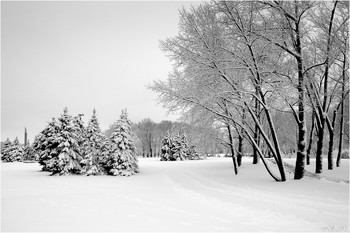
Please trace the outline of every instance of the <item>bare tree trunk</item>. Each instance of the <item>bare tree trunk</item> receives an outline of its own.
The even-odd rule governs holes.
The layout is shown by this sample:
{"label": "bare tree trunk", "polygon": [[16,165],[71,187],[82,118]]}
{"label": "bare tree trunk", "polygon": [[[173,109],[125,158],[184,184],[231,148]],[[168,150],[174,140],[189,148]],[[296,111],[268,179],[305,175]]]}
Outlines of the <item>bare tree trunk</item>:
{"label": "bare tree trunk", "polygon": [[324,81],[324,95],[322,107],[322,113],[320,113],[321,122],[321,126],[319,128],[319,139],[317,144],[316,159],[316,173],[321,173],[322,171],[322,156],[323,142],[326,118],[327,111],[326,108],[328,100],[328,85],[329,69],[329,65],[330,67],[329,61],[331,46],[331,37],[333,21],[334,16],[336,8],[338,1],[335,1],[332,11],[329,23],[327,42],[326,55],[327,55],[325,64]]}
{"label": "bare tree trunk", "polygon": [[[248,103],[244,103],[248,110],[254,121],[258,126],[261,134],[268,146],[276,161],[279,171],[281,175],[281,181],[285,181],[286,179],[285,174],[284,167],[280,150],[277,134],[269,111],[268,108],[264,108],[264,110],[269,127],[271,132],[272,140],[274,144],[274,146],[272,146],[269,139],[266,134],[265,134],[263,129],[256,116],[251,109],[247,104]],[[257,145],[255,141],[254,140],[253,144],[258,151],[260,158],[263,158],[263,154],[260,149]],[[262,93],[260,91],[260,95],[262,99],[262,102],[265,103],[264,97]]]}
{"label": "bare tree trunk", "polygon": [[150,136],[149,141],[149,145],[150,153],[150,157],[153,157],[152,144],[152,140]]}
{"label": "bare tree trunk", "polygon": [[323,147],[324,129],[324,124],[325,118],[324,120],[322,116],[321,118],[321,126],[319,128],[318,134],[318,138],[316,152],[316,168],[315,173],[322,173],[322,151]]}
{"label": "bare tree trunk", "polygon": [[301,52],[301,48],[300,39],[298,35],[297,37],[297,51],[300,55],[301,56],[297,58],[298,70],[298,106],[299,108],[298,113],[298,135],[297,150],[297,154],[295,170],[294,179],[299,179],[303,178],[304,174],[305,160],[306,150],[305,152],[306,142],[306,125],[305,120],[304,103],[305,101],[304,84],[303,69]]}
{"label": "bare tree trunk", "polygon": [[[238,138],[238,142],[237,159],[237,163],[239,167],[240,167],[242,163],[243,151],[243,144],[244,136],[243,138],[244,133],[244,129],[243,128],[238,126],[234,121],[233,123],[235,128],[237,132]],[[246,118],[246,115],[245,110],[246,109],[242,108],[242,122],[245,122]]]}
{"label": "bare tree trunk", "polygon": [[339,139],[338,152],[336,162],[336,167],[340,167],[341,161],[342,145],[343,141],[344,127],[344,119],[343,110],[344,112],[343,102],[341,107],[340,122],[340,132]]}
{"label": "bare tree trunk", "polygon": [[342,70],[343,81],[342,86],[342,90],[341,99],[342,99],[340,111],[340,126],[339,139],[338,152],[337,156],[336,165],[338,167],[340,167],[341,161],[342,145],[343,141],[344,127],[344,110],[345,92],[345,87],[346,65],[346,55],[344,52],[344,58]]}
{"label": "bare tree trunk", "polygon": [[[334,137],[334,133],[335,123],[337,112],[338,111],[334,110],[333,115],[333,119],[331,125],[329,125],[329,131],[330,137],[329,141],[328,158],[328,170],[332,170],[333,168],[333,151]],[[329,124],[329,121],[328,122]]]}
{"label": "bare tree trunk", "polygon": [[[254,139],[258,147],[260,147],[260,137],[258,123],[255,124]],[[255,101],[255,110],[258,121],[260,122],[260,105],[258,100],[256,98]],[[254,146],[253,148],[253,164],[258,164],[259,162],[259,155]],[[257,93],[256,93],[257,95],[259,94]],[[258,93],[258,90],[257,91]]]}
{"label": "bare tree trunk", "polygon": [[237,160],[238,166],[242,166],[241,165],[243,154],[243,138],[240,134],[238,137],[238,149]]}
{"label": "bare tree trunk", "polygon": [[238,169],[236,156],[235,156],[234,152],[233,139],[230,125],[227,122],[227,128],[229,136],[230,147],[232,159],[233,161],[234,171],[237,176],[238,173]]}
{"label": "bare tree trunk", "polygon": [[313,133],[315,126],[315,114],[316,114],[313,110],[312,119],[311,128],[309,138],[308,147],[306,153],[306,165],[310,165],[310,156],[312,147],[314,132]]}

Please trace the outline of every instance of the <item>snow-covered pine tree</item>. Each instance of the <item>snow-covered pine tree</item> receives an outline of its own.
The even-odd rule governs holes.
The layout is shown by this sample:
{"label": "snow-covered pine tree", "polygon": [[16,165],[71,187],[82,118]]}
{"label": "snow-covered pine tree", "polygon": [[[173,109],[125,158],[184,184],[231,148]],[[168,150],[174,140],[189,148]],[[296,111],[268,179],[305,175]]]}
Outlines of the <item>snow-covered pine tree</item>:
{"label": "snow-covered pine tree", "polygon": [[59,142],[58,138],[58,134],[60,129],[60,126],[58,122],[55,118],[52,118],[51,122],[49,122],[47,126],[37,135],[36,135],[33,143],[33,147],[35,151],[38,155],[38,161],[41,166],[43,171],[48,171],[52,172],[52,166],[51,168],[52,163],[49,163],[50,160],[57,157],[58,156],[58,152],[57,147]]}
{"label": "snow-covered pine tree", "polygon": [[178,133],[179,134],[175,136],[172,141],[171,152],[172,156],[172,160],[184,160],[186,156],[186,154],[183,147],[182,142],[182,140],[180,134]]}
{"label": "snow-covered pine tree", "polygon": [[192,145],[191,145],[188,150],[188,154],[187,159],[192,160],[199,160],[204,158],[201,158],[197,150],[196,151],[196,146]]}
{"label": "snow-covered pine tree", "polygon": [[162,139],[161,144],[161,161],[170,161],[172,159],[171,152],[172,141],[171,136],[169,132],[168,130],[164,138]]}
{"label": "snow-covered pine tree", "polygon": [[186,135],[185,133],[181,135],[181,152],[184,156],[185,159],[190,159],[189,156],[189,143]]}
{"label": "snow-covered pine tree", "polygon": [[83,149],[84,153],[83,160],[81,161],[82,169],[81,173],[87,175],[95,175],[104,174],[105,171],[102,165],[104,160],[103,161],[103,157],[108,155],[108,147],[106,146],[108,141],[105,135],[101,131],[96,114],[96,110],[94,108],[93,114],[86,128],[85,135],[85,140],[83,145]]}
{"label": "snow-covered pine tree", "polygon": [[189,141],[188,143],[187,135],[184,133],[181,137],[181,143],[182,151],[186,154],[185,158],[188,160],[197,160],[202,159],[200,158],[195,146],[194,145],[190,145]]}
{"label": "snow-covered pine tree", "polygon": [[13,142],[10,148],[9,155],[9,162],[20,161],[22,161],[23,156],[24,152],[23,147],[19,142],[18,138],[16,137]]}
{"label": "snow-covered pine tree", "polygon": [[4,162],[11,162],[10,154],[11,146],[12,148],[12,143],[9,139],[8,137],[7,140],[2,144],[1,151],[1,161]]}
{"label": "snow-covered pine tree", "polygon": [[109,174],[114,175],[129,176],[135,173],[139,172],[136,148],[133,141],[134,136],[131,130],[131,123],[128,118],[126,110],[123,110],[121,115],[115,126],[114,132],[112,134],[110,138],[111,143],[110,154],[107,163],[107,169]]}
{"label": "snow-covered pine tree", "polygon": [[80,154],[79,141],[80,139],[79,130],[73,121],[73,117],[68,114],[68,110],[69,109],[65,108],[63,114],[58,118],[58,122],[60,127],[56,138],[58,145],[56,149],[58,156],[54,157],[48,161],[49,164],[52,169],[52,175],[78,174],[81,169],[80,162],[82,158]]}
{"label": "snow-covered pine tree", "polygon": [[33,161],[37,161],[38,159],[34,149],[33,146],[28,143],[24,148],[23,161],[28,161],[26,162]]}
{"label": "snow-covered pine tree", "polygon": [[82,120],[82,116],[85,114],[78,114],[77,116],[73,117],[73,125],[74,123],[76,133],[78,146],[79,150],[79,154],[82,155],[84,154],[83,147],[84,142],[85,144],[85,139],[86,129],[84,125],[84,123]]}

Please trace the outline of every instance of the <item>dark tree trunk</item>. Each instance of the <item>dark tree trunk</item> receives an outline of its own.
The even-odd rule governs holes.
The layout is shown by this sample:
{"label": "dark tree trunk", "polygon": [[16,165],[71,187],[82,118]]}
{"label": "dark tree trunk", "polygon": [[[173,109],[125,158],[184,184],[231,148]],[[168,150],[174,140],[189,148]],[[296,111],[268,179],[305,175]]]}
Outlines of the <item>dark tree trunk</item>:
{"label": "dark tree trunk", "polygon": [[[238,166],[241,166],[243,154],[244,153],[243,148],[243,143],[244,137],[243,138],[244,133],[244,130],[241,126],[239,133],[238,131],[238,151],[237,160]],[[245,108],[242,108],[242,121],[243,123],[246,119],[246,112]]]}
{"label": "dark tree trunk", "polygon": [[346,70],[346,55],[344,52],[344,58],[342,72],[342,76],[343,78],[341,100],[342,100],[340,108],[340,126],[339,139],[338,152],[337,156],[336,165],[338,167],[340,167],[341,161],[342,145],[343,141],[344,127],[344,110],[345,92],[345,84]]}
{"label": "dark tree trunk", "polygon": [[334,134],[335,122],[337,113],[336,110],[334,110],[333,117],[331,125],[329,125],[329,131],[330,137],[329,141],[328,158],[328,170],[332,170],[333,168],[333,150],[334,138]]}
{"label": "dark tree trunk", "polygon": [[316,173],[321,173],[322,171],[322,156],[323,142],[325,126],[326,116],[327,112],[328,94],[328,88],[329,66],[329,59],[331,47],[331,37],[333,21],[334,16],[336,7],[338,1],[335,1],[332,11],[331,16],[329,23],[326,52],[327,58],[325,63],[324,82],[323,90],[324,94],[323,102],[322,107],[322,111],[320,112],[321,124],[319,128],[319,136],[317,145],[316,156]]}
{"label": "dark tree trunk", "polygon": [[[315,173],[322,173],[322,157],[324,133],[324,123],[321,123],[321,127],[319,127],[318,134],[318,138],[316,152],[316,168]],[[321,122],[326,120],[322,119]]]}
{"label": "dark tree trunk", "polygon": [[[298,117],[297,121],[298,125],[298,134],[297,151],[297,155],[295,169],[294,179],[302,179],[304,175],[305,166],[306,148],[306,127],[304,107],[305,101],[305,90],[303,70],[303,64],[302,47],[300,35],[301,32],[299,27],[300,25],[300,21],[295,21],[295,25],[296,39],[295,49],[298,55],[295,57],[297,62],[298,78]],[[296,10],[297,12],[297,7]]]}
{"label": "dark tree trunk", "polygon": [[[255,124],[254,139],[258,147],[260,147],[260,137],[258,123]],[[260,104],[258,100],[256,98],[255,101],[255,110],[258,121],[260,122]],[[253,164],[258,164],[259,162],[259,156],[258,152],[254,146],[253,149]],[[257,93],[256,93],[257,95],[259,94]],[[258,93],[258,90],[257,91]]]}
{"label": "dark tree trunk", "polygon": [[[294,179],[299,179],[303,178],[304,175],[306,151],[305,152],[306,142],[306,126],[305,119],[304,104],[305,100],[304,85],[303,71],[302,60],[302,56],[297,58],[298,70],[298,108],[299,106],[298,115],[298,134],[297,151],[297,155],[295,169]],[[298,37],[299,41],[297,50],[301,56],[301,53],[300,38]]]}
{"label": "dark tree trunk", "polygon": [[150,139],[149,141],[150,155],[150,157],[153,157],[152,145],[152,141]]}
{"label": "dark tree trunk", "polygon": [[227,128],[229,136],[230,148],[233,162],[234,170],[234,171],[237,176],[238,172],[238,169],[236,156],[235,156],[234,152],[233,139],[230,125],[227,122]]}
{"label": "dark tree trunk", "polygon": [[[259,121],[256,116],[247,104],[248,103],[244,103],[248,110],[254,121],[258,126],[261,134],[268,146],[272,153],[274,157],[280,173],[281,175],[281,181],[285,181],[286,179],[285,174],[284,167],[281,154],[277,135],[269,110],[265,107],[264,110],[269,127],[270,127],[271,135],[274,145],[271,144],[270,140],[264,132],[261,125],[260,126]],[[260,149],[257,145],[255,141],[254,138],[252,144],[253,144],[257,150],[261,159],[264,156]],[[262,99],[262,102],[265,103],[264,97],[262,93],[260,91],[260,95]]]}
{"label": "dark tree trunk", "polygon": [[330,132],[329,144],[328,159],[328,170],[333,170],[333,146],[334,136],[334,132],[332,132],[334,131]]}
{"label": "dark tree trunk", "polygon": [[241,163],[243,155],[243,138],[240,134],[238,137],[238,147],[237,160],[238,166],[241,166]]}
{"label": "dark tree trunk", "polygon": [[312,120],[310,133],[309,138],[308,147],[306,153],[306,165],[310,165],[310,156],[312,147],[313,139],[314,131],[313,133],[315,126],[315,114],[317,113],[313,112],[312,116]]}

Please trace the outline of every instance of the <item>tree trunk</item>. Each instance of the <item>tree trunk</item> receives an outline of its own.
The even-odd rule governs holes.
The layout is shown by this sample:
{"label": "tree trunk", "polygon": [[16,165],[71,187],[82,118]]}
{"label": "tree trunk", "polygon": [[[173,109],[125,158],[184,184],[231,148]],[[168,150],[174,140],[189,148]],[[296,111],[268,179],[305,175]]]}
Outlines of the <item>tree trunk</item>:
{"label": "tree trunk", "polygon": [[234,171],[237,176],[238,172],[238,169],[236,155],[235,157],[234,150],[233,141],[231,129],[230,125],[227,122],[227,128],[229,136],[230,148],[233,162],[234,170]]}
{"label": "tree trunk", "polygon": [[330,133],[329,143],[328,158],[328,170],[333,170],[333,147],[334,135],[334,131],[328,133]]}
{"label": "tree trunk", "polygon": [[306,153],[306,165],[310,165],[310,157],[312,146],[313,138],[314,134],[313,130],[314,132],[315,124],[315,114],[317,114],[313,111],[312,117],[312,121],[310,133],[309,138],[308,147]]}
{"label": "tree trunk", "polygon": [[152,145],[152,141],[150,139],[149,143],[150,151],[150,157],[153,157]]}
{"label": "tree trunk", "polygon": [[241,163],[243,155],[243,138],[240,134],[238,137],[238,150],[237,157],[237,161],[239,168],[241,165]]}
{"label": "tree trunk", "polygon": [[329,24],[327,42],[326,55],[327,55],[325,64],[324,81],[324,89],[324,95],[322,107],[322,113],[320,113],[321,117],[321,126],[319,129],[319,139],[316,154],[316,173],[321,173],[322,171],[322,152],[324,133],[324,129],[326,118],[327,111],[326,108],[328,100],[328,87],[329,67],[330,53],[332,40],[331,39],[333,20],[336,8],[338,1],[335,1],[334,4],[331,14]]}
{"label": "tree trunk", "polygon": [[[260,123],[257,123],[255,124],[254,139],[258,147],[260,147],[260,137],[258,124]],[[260,122],[260,104],[258,100],[256,98],[255,101],[255,110],[258,121]],[[259,162],[259,155],[256,148],[254,146],[253,149],[253,164],[258,164]],[[256,93],[257,95],[259,94],[257,93]]]}
{"label": "tree trunk", "polygon": [[[271,135],[274,145],[272,145],[269,139],[265,133],[262,127],[259,123],[259,121],[256,116],[247,104],[248,103],[244,103],[253,119],[256,124],[258,125],[260,133],[264,139],[272,153],[278,166],[279,171],[281,175],[281,181],[285,181],[286,179],[285,174],[284,167],[281,154],[277,135],[269,110],[265,107],[264,110],[266,117],[271,133]],[[254,140],[253,144],[258,151],[260,158],[263,158],[264,154],[263,156],[262,152]],[[262,99],[262,102],[265,103],[264,97],[262,93],[260,91],[260,95]]]}
{"label": "tree trunk", "polygon": [[299,179],[303,178],[304,175],[306,151],[305,152],[306,142],[306,125],[305,120],[304,103],[305,101],[304,84],[303,69],[301,51],[300,39],[298,35],[298,39],[297,50],[300,55],[301,56],[297,58],[298,70],[298,108],[299,106],[298,115],[298,134],[297,151],[297,155],[295,169],[294,179]]}
{"label": "tree trunk", "polygon": [[[321,123],[321,127],[319,127],[318,136],[317,146],[316,151],[316,168],[315,173],[322,173],[322,151],[323,147],[324,129],[324,123]],[[325,121],[322,116],[321,122],[323,122]]]}
{"label": "tree trunk", "polygon": [[333,153],[334,135],[335,123],[337,112],[338,111],[334,110],[333,115],[333,119],[331,125],[329,125],[329,131],[330,137],[329,141],[328,158],[328,170],[332,170],[333,168]]}
{"label": "tree trunk", "polygon": [[340,167],[341,161],[342,145],[343,141],[344,127],[344,110],[345,92],[346,70],[346,55],[345,53],[343,54],[344,58],[342,72],[343,81],[342,86],[341,100],[342,100],[341,104],[340,113],[340,126],[339,139],[338,152],[337,156],[336,165],[338,167]]}
{"label": "tree trunk", "polygon": [[[244,133],[244,129],[241,127],[239,132],[238,133],[238,151],[237,160],[238,166],[241,166],[241,163],[243,155],[243,144],[244,136],[243,138]],[[242,108],[242,121],[243,123],[246,119],[246,109],[244,108]]]}

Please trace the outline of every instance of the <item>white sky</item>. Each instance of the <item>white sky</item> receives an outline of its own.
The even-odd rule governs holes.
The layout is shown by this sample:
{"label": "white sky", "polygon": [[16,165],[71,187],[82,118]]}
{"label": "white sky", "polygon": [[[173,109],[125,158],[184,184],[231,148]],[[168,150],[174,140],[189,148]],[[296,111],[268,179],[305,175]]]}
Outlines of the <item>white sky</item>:
{"label": "white sky", "polygon": [[7,2],[1,1],[1,140],[18,138],[23,143],[24,127],[27,127],[29,139],[33,143],[34,136],[40,132],[52,118],[60,115],[66,105],[73,116],[83,112],[85,124],[90,119],[93,108],[96,108],[102,130],[107,129],[109,125],[118,119],[123,108],[127,108],[131,121],[136,122],[148,117],[157,122],[164,120],[174,120],[178,117],[172,115],[168,116],[167,111],[157,104],[157,95],[146,88],[153,80],[166,79],[168,74],[172,69],[171,64],[159,47],[159,41],[177,34],[179,17],[178,11],[182,6],[189,7],[192,2],[146,2],[117,1],[113,2]]}

